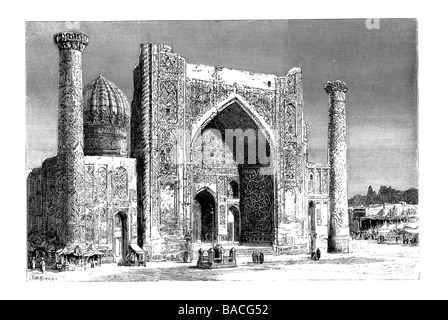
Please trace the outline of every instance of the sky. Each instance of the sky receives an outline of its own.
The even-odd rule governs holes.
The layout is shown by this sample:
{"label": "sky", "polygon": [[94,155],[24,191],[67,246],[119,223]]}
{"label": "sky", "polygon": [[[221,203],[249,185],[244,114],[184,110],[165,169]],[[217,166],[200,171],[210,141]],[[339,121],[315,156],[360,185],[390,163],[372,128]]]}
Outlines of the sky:
{"label": "sky", "polygon": [[[413,19],[379,19],[379,29],[367,29],[366,19],[334,20],[261,20],[179,21],[79,22],[79,30],[89,36],[90,42],[83,54],[83,85],[97,77],[100,73],[119,87],[131,103],[133,92],[132,67],[138,60],[139,48],[142,43],[159,42],[169,45],[190,63],[211,65],[283,76],[293,67],[302,67],[303,77],[305,118],[310,123],[309,162],[326,163],[328,112],[328,97],[323,88],[326,81],[339,79],[347,83],[349,90],[346,95],[346,104],[348,147],[348,195],[365,194],[369,185],[375,190],[384,185],[403,190],[418,186],[418,156],[417,21]],[[27,22],[25,35],[26,85],[26,171],[39,166],[45,158],[55,155],[57,151],[58,67],[58,51],[51,38],[55,33],[67,30],[66,22]]]}

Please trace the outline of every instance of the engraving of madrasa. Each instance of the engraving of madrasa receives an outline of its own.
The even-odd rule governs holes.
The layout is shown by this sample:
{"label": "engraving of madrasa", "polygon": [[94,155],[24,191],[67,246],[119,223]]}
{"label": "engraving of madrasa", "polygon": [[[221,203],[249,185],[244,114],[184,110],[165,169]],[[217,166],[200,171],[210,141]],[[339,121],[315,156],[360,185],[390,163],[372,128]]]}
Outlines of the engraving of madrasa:
{"label": "engraving of madrasa", "polygon": [[28,237],[62,246],[95,246],[115,262],[125,258],[129,245],[138,246],[151,253],[179,252],[186,235],[195,243],[262,244],[291,247],[303,252],[311,252],[315,247],[332,252],[349,252],[347,188],[345,97],[348,87],[341,81],[328,81],[324,88],[329,98],[328,163],[316,164],[307,161],[309,126],[305,120],[301,68],[293,68],[284,76],[254,73],[210,66],[191,64],[167,45],[153,43],[141,45],[137,63],[133,69],[134,91],[131,105],[120,89],[102,75],[82,87],[82,57],[84,49],[88,52],[89,37],[79,32],[72,31],[55,34],[54,41],[60,56],[59,63],[58,154],[46,160],[29,174],[27,182],[28,204]]}

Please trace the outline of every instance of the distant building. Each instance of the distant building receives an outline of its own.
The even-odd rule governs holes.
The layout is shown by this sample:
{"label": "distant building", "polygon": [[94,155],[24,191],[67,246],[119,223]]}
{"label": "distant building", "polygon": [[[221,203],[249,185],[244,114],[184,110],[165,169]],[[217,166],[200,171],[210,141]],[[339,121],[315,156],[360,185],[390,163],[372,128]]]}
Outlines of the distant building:
{"label": "distant building", "polygon": [[385,223],[390,224],[392,223],[397,224],[403,222],[418,222],[418,205],[412,205],[402,202],[398,204],[383,204],[385,205],[377,204],[366,207],[349,207],[350,225],[350,230],[352,231],[367,230],[371,228],[378,228],[384,225]]}

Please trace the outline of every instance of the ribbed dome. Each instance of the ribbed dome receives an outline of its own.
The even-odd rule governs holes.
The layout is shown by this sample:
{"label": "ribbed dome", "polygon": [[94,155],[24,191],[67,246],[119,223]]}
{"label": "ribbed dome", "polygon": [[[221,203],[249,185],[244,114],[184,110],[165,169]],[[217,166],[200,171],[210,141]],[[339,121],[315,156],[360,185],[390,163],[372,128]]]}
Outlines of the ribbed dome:
{"label": "ribbed dome", "polygon": [[84,151],[85,155],[102,155],[127,156],[127,133],[130,126],[130,110],[127,98],[117,86],[106,79],[100,74],[98,78],[90,82],[84,87],[83,92],[84,124]]}

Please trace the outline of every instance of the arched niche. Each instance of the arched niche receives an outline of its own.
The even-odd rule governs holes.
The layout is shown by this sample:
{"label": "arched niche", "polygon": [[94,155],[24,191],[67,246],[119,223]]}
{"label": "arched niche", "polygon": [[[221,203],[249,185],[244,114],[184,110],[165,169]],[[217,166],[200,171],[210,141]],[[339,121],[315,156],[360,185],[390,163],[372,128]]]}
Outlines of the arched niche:
{"label": "arched niche", "polygon": [[128,242],[128,221],[127,216],[124,212],[120,211],[114,214],[113,221],[113,250],[115,259],[119,261],[121,259],[125,260],[127,252]]}
{"label": "arched niche", "polygon": [[195,218],[197,219],[193,224],[197,229],[192,232],[198,235],[201,241],[210,242],[217,239],[218,233],[218,224],[216,211],[217,207],[216,199],[213,194],[212,190],[208,188],[202,188],[196,195],[194,199],[200,208],[200,217],[199,215]]}

